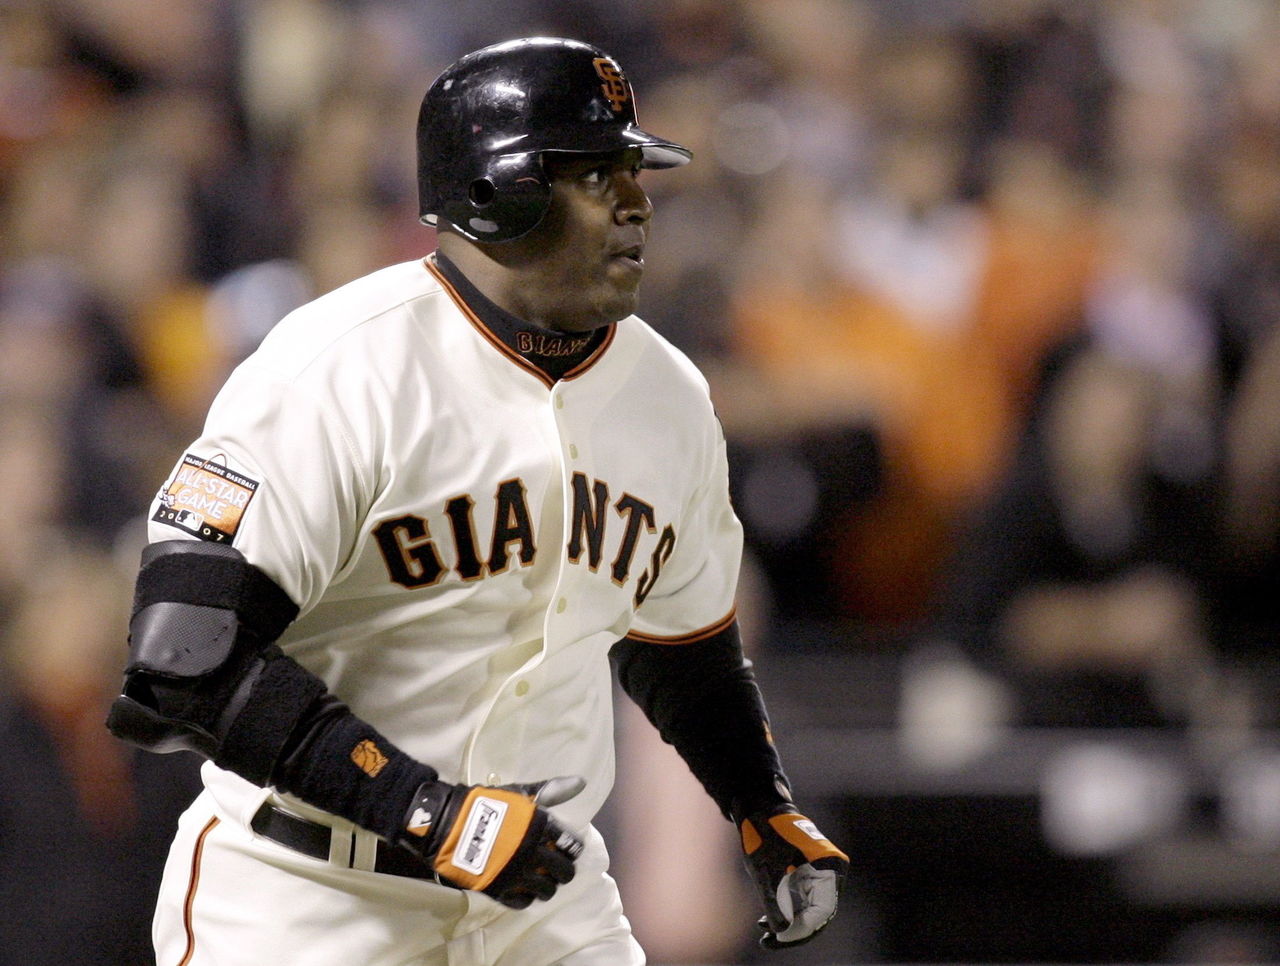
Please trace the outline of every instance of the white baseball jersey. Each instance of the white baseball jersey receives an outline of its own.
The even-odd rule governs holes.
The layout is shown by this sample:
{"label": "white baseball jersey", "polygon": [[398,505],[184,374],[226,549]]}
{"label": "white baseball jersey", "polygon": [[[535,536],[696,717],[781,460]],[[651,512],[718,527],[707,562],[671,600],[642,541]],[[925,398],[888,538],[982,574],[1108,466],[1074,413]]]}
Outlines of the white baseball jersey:
{"label": "white baseball jersey", "polygon": [[586,792],[554,810],[570,827],[585,827],[607,796],[613,779],[610,646],[624,635],[676,644],[713,634],[731,621],[742,537],[728,498],[724,442],[703,378],[682,354],[635,316],[612,325],[594,354],[556,382],[496,336],[464,302],[429,258],[389,267],[343,287],[289,314],[231,376],[211,407],[203,433],[184,455],[152,505],[151,541],[190,536],[232,544],[283,588],[302,610],[279,644],[362,717],[449,782],[497,784],[576,774],[587,778]]}

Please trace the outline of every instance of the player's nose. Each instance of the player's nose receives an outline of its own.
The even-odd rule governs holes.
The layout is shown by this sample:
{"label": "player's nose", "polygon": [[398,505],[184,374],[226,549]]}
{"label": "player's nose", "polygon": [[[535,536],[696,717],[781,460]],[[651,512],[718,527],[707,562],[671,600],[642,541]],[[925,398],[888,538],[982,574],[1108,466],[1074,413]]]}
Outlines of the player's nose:
{"label": "player's nose", "polygon": [[617,202],[615,208],[615,219],[618,224],[636,223],[645,224],[653,215],[653,206],[646,193],[639,183],[634,172],[627,171],[619,174],[616,192]]}

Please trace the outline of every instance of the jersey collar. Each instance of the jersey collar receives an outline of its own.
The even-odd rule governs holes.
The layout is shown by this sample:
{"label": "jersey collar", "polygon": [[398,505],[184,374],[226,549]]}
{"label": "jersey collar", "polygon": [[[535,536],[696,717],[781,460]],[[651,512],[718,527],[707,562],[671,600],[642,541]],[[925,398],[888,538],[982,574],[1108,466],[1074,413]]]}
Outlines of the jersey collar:
{"label": "jersey collar", "polygon": [[589,368],[613,339],[616,325],[610,324],[582,334],[564,333],[530,323],[504,310],[478,290],[447,257],[438,251],[426,257],[425,262],[471,321],[490,342],[549,386],[562,379],[572,378]]}

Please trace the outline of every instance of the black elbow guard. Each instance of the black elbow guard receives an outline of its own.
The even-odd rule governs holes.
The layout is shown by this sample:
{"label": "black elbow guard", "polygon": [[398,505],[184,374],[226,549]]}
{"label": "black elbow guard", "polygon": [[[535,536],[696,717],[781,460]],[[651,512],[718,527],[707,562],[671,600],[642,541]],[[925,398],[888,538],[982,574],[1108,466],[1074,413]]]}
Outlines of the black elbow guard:
{"label": "black elbow guard", "polygon": [[298,614],[298,608],[278,585],[230,546],[197,541],[174,540],[148,546],[143,554],[130,625],[130,654],[121,695],[113,702],[106,725],[115,736],[154,752],[193,751],[253,780],[264,782],[290,732],[311,702],[326,690],[322,681],[283,655],[273,643]]}

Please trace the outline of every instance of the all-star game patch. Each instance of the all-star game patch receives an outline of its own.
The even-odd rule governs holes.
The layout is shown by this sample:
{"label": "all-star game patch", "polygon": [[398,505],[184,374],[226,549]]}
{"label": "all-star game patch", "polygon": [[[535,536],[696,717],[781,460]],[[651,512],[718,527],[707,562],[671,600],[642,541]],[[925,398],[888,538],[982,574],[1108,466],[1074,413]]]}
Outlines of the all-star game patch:
{"label": "all-star game patch", "polygon": [[211,542],[230,543],[260,483],[228,468],[222,453],[207,459],[187,453],[179,464],[174,475],[164,486],[158,495],[159,505],[151,520],[172,526]]}

